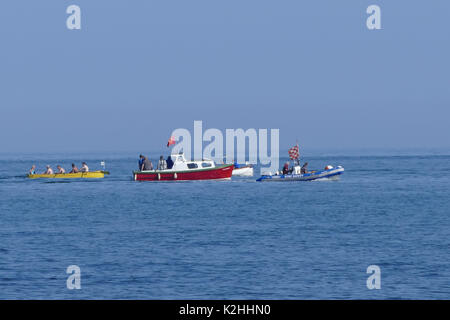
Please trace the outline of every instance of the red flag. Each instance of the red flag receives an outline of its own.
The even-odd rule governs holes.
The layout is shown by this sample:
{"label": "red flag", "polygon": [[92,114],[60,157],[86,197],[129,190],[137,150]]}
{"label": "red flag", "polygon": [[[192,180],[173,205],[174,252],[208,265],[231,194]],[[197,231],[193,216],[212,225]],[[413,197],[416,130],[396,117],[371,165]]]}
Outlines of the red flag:
{"label": "red flag", "polygon": [[167,146],[168,147],[176,143],[175,137],[173,136],[172,135],[168,141]]}
{"label": "red flag", "polygon": [[295,146],[289,149],[288,154],[289,152],[289,156],[291,160],[294,160],[299,158],[299,149],[298,145]]}

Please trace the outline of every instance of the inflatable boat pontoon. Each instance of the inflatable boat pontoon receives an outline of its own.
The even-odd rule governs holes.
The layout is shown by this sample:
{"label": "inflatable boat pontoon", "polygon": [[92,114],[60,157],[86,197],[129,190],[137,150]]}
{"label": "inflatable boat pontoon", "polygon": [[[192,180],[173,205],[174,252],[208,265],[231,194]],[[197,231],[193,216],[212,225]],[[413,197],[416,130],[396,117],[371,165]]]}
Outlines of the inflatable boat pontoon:
{"label": "inflatable boat pontoon", "polygon": [[344,172],[344,168],[342,166],[338,166],[338,167],[320,171],[315,171],[307,173],[302,174],[298,173],[298,170],[295,170],[295,173],[287,174],[263,175],[256,181],[263,182],[276,182],[299,181],[309,181],[321,179],[336,179]]}

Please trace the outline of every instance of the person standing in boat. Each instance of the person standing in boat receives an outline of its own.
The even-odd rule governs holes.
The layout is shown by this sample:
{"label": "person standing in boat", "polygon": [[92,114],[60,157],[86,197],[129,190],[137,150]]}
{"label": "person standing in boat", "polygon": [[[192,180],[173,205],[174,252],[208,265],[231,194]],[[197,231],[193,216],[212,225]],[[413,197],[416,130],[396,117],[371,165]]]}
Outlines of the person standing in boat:
{"label": "person standing in boat", "polygon": [[167,165],[168,170],[169,169],[173,169],[172,168],[174,164],[174,163],[170,155],[169,155],[166,161]]}
{"label": "person standing in boat", "polygon": [[86,163],[87,162],[82,162],[81,172],[89,172],[89,168]]}
{"label": "person standing in boat", "polygon": [[63,168],[59,165],[57,165],[58,172],[56,173],[61,174],[65,174],[66,172],[64,168]]}
{"label": "person standing in boat", "polygon": [[36,173],[35,169],[36,171],[36,166],[34,165],[33,164],[30,170],[29,173],[31,175],[37,174]]}
{"label": "person standing in boat", "polygon": [[143,164],[145,157],[141,154],[140,156],[139,154],[139,158],[138,167],[141,172],[143,169]]}
{"label": "person standing in boat", "polygon": [[72,171],[71,169],[70,173],[78,173],[79,171],[79,170],[73,162],[72,164]]}
{"label": "person standing in boat", "polygon": [[164,160],[164,158],[161,154],[160,159],[157,166],[157,170],[167,170],[168,165],[167,164],[166,160]]}
{"label": "person standing in boat", "polygon": [[153,166],[152,162],[147,158],[149,157],[144,157],[140,170],[142,171],[146,171],[153,170]]}
{"label": "person standing in boat", "polygon": [[286,162],[284,165],[283,170],[283,174],[288,174],[289,172],[289,162]]}
{"label": "person standing in boat", "polygon": [[49,166],[51,165],[47,165],[46,167],[46,171],[42,174],[51,175],[55,174],[54,173],[51,167]]}

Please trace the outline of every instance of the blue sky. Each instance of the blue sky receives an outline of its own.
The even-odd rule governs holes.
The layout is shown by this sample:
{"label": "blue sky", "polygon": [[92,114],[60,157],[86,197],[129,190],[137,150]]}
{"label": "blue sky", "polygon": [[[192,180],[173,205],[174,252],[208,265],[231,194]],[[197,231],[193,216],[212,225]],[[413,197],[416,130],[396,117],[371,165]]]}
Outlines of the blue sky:
{"label": "blue sky", "polygon": [[[449,1],[316,0],[312,1],[284,0],[242,0],[102,1],[72,0],[20,1],[2,1],[0,13],[0,148],[1,152],[136,150],[149,150],[162,148],[175,128],[193,129],[193,120],[203,120],[205,128],[280,128],[281,148],[289,147],[298,139],[303,147],[335,148],[376,148],[449,147],[450,89],[450,52]],[[380,5],[382,12],[382,30],[369,31],[366,27],[366,8],[372,4]],[[82,12],[82,30],[66,29],[66,7],[72,4],[80,5]]]}

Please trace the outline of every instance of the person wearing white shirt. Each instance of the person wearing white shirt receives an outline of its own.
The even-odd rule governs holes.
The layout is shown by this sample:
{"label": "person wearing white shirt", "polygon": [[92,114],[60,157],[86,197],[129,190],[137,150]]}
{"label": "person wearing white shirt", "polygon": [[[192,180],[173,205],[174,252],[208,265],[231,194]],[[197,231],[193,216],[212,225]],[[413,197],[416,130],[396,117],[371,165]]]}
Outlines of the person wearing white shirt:
{"label": "person wearing white shirt", "polygon": [[80,170],[82,172],[89,172],[89,169],[85,161],[84,163],[83,161],[82,166]]}
{"label": "person wearing white shirt", "polygon": [[52,169],[48,164],[46,167],[46,172],[45,170],[44,174],[49,175],[55,174],[54,173]]}
{"label": "person wearing white shirt", "polygon": [[157,170],[166,170],[167,168],[167,163],[163,156],[160,156],[160,159],[157,166]]}
{"label": "person wearing white shirt", "polygon": [[59,175],[60,174],[65,174],[66,172],[64,168],[62,168],[59,164],[57,167]]}

